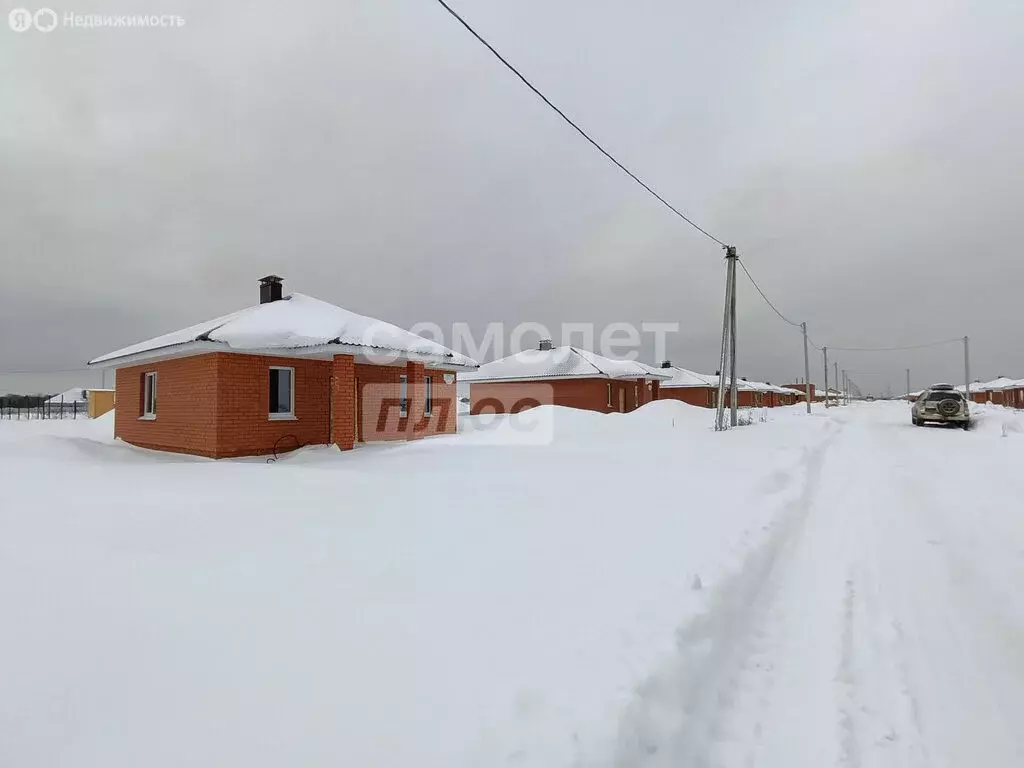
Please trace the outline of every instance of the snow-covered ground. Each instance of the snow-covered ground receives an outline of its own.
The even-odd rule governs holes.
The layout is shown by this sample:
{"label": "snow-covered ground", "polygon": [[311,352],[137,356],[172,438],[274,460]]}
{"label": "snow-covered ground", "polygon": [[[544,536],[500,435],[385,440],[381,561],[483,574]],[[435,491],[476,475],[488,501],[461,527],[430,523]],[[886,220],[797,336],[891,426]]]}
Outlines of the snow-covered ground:
{"label": "snow-covered ground", "polygon": [[145,451],[110,440],[111,420],[0,422],[0,617],[0,765],[90,768],[189,766],[712,766],[1014,766],[1024,764],[1024,596],[1024,416],[995,407],[975,406],[979,426],[971,432],[910,426],[907,404],[876,403],[805,414],[800,407],[774,409],[766,422],[715,435],[708,410],[659,401],[626,416],[537,408],[533,434],[504,418],[489,426],[473,418],[460,435],[356,450],[306,449],[271,465],[260,459],[217,462]]}

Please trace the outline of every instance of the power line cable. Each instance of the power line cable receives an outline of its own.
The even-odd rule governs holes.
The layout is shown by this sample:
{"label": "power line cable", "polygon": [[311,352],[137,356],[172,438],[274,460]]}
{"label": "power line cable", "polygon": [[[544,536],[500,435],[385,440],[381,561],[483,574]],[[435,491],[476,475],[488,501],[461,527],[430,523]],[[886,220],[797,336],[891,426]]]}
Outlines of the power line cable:
{"label": "power line cable", "polygon": [[31,374],[42,375],[58,373],[65,373],[91,371],[95,371],[97,369],[84,367],[65,369],[39,370],[24,370],[0,371],[0,376],[9,375],[18,375]]}
{"label": "power line cable", "polygon": [[654,190],[595,140],[535,86],[513,65],[486,40],[461,16],[444,0],[436,1],[514,74],[537,96],[588,142],[610,161],[672,212],[695,229],[723,247],[727,247],[724,242],[696,223]]}
{"label": "power line cable", "polygon": [[933,347],[953,343],[963,343],[963,337],[955,338],[937,341],[921,344],[891,347],[865,348],[850,348],[829,346],[829,351],[864,352],[883,352],[912,350]]}
{"label": "power line cable", "polygon": [[[847,347],[829,346],[829,351],[860,352],[878,352],[903,351],[933,347],[953,343],[959,343],[964,340],[960,337],[912,345],[888,347]],[[802,324],[794,322],[781,313],[756,282],[741,259],[737,260],[750,281],[765,302],[783,321],[796,328],[802,328]],[[808,337],[808,344],[818,351],[822,351],[822,347],[816,344]]]}
{"label": "power line cable", "polygon": [[797,323],[784,316],[768,298],[754,279],[746,267],[742,259],[737,259],[745,274],[762,298],[775,313],[784,321],[794,327],[799,328],[803,327],[801,323]]}

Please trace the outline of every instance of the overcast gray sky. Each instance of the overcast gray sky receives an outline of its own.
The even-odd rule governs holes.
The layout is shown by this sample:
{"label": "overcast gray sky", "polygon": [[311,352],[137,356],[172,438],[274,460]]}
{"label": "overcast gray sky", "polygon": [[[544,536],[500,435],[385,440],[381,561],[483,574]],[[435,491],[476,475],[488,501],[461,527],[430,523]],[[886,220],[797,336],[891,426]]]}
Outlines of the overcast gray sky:
{"label": "overcast gray sky", "polygon": [[[50,4],[58,14],[180,14],[183,28],[9,30],[7,11],[28,2],[3,0],[0,49],[0,371],[64,369],[123,345],[254,303],[259,276],[276,271],[294,289],[407,327],[417,322],[518,323],[679,321],[683,330],[669,341],[672,361],[705,372],[717,367],[724,271],[720,249],[664,210],[567,127],[432,0],[172,1],[89,0],[89,4]],[[1020,188],[1024,173],[1024,7],[1020,0],[921,0],[686,2],[675,0],[451,0],[454,6],[548,95],[672,202],[739,250],[750,270],[785,314],[810,326],[815,341],[836,346],[891,346],[970,334],[975,376],[1024,375],[1020,338],[1024,227]],[[741,280],[739,320],[740,374],[777,383],[803,375],[800,339]],[[952,346],[909,353],[835,355],[868,389],[903,388],[904,367],[914,367],[916,385],[962,378],[962,351]],[[58,377],[0,376],[0,390],[24,391],[99,381],[92,372]]]}

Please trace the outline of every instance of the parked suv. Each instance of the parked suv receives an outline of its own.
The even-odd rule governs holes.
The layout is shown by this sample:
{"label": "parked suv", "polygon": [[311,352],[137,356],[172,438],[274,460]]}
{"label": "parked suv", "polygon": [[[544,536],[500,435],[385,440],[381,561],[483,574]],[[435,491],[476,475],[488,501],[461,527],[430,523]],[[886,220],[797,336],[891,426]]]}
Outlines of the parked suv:
{"label": "parked suv", "polygon": [[946,384],[936,384],[923,391],[916,401],[912,404],[912,423],[916,426],[922,426],[927,422],[950,423],[968,429],[970,421],[969,407],[966,399],[963,394],[955,390],[953,386]]}

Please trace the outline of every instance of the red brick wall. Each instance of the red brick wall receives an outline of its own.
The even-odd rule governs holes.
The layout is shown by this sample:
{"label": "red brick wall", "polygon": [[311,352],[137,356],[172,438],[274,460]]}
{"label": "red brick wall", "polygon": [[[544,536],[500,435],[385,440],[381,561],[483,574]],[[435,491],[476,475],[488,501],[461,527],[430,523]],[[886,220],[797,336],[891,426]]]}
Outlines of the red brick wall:
{"label": "red brick wall", "polygon": [[[567,379],[559,380],[494,383],[487,382],[473,383],[471,387],[471,414],[514,412],[538,405],[557,405],[601,412],[629,412],[636,409],[635,397],[639,394],[639,406],[651,400],[651,394],[644,380]],[[608,391],[611,387],[611,406],[608,405]]]}
{"label": "red brick wall", "polygon": [[[423,435],[454,434],[457,430],[457,390],[455,372],[430,369],[426,369],[425,376],[431,377],[432,401],[432,414],[428,417],[424,417],[423,424],[421,431]],[[450,384],[445,383],[444,374],[449,374],[452,380]]]}
{"label": "red brick wall", "polygon": [[[329,408],[329,379],[331,372],[331,361],[223,353],[215,353],[218,361],[217,404],[217,441],[216,458],[272,453],[275,445],[283,452],[301,445],[327,444],[330,439]],[[295,419],[273,420],[269,418],[270,370],[272,366],[293,368],[294,406]]]}
{"label": "red brick wall", "polygon": [[[420,379],[414,375],[409,390],[411,415],[419,414],[419,420],[397,419],[398,381],[407,368],[355,364],[351,356],[337,355],[333,361],[223,353],[208,354],[123,368],[116,371],[115,434],[126,441],[144,447],[202,455],[215,458],[272,453],[275,447],[284,452],[300,445],[337,443],[342,450],[354,447],[356,383],[367,401],[361,413],[380,411],[382,397],[390,394],[387,385],[393,385],[393,416],[378,434],[375,423],[359,424],[361,439],[405,439],[416,424],[416,436],[456,432],[456,383],[445,384],[443,375],[452,371],[426,371],[417,363]],[[274,365],[294,368],[295,419],[269,419],[269,370]],[[143,375],[149,371],[157,372],[157,419],[141,420]],[[432,377],[433,414],[423,417],[423,375]]]}
{"label": "red brick wall", "polygon": [[[115,436],[139,446],[215,457],[217,446],[217,427],[215,415],[218,374],[218,355],[211,354],[150,363],[117,369],[116,380]],[[140,421],[143,411],[143,375],[151,371],[157,373],[156,419]]]}
{"label": "red brick wall", "polygon": [[787,384],[783,385],[785,388],[797,390],[801,392],[806,393],[808,385],[810,388],[812,401],[816,395],[816,385],[812,383],[808,384],[798,383],[800,384]]}
{"label": "red brick wall", "polygon": [[713,406],[716,393],[712,388],[702,387],[674,387],[670,388],[660,387],[659,398],[661,400],[672,399],[698,406],[712,408]]}
{"label": "red brick wall", "polygon": [[[457,428],[457,398],[454,371],[424,369],[421,363],[412,363],[399,367],[358,364],[354,367],[359,394],[359,439],[367,442],[405,439],[440,434],[454,434]],[[400,378],[403,374],[408,377],[407,392],[409,411],[406,417],[399,416]],[[425,390],[423,380],[428,375],[431,379],[433,407],[431,416],[424,416]],[[452,384],[445,384],[444,374],[454,375]]]}
{"label": "red brick wall", "polygon": [[331,409],[331,440],[342,450],[352,449],[357,439],[356,431],[357,425],[355,410],[356,403],[355,382],[355,368],[354,357],[350,355],[334,355],[331,365],[332,376],[331,387],[332,396]]}

